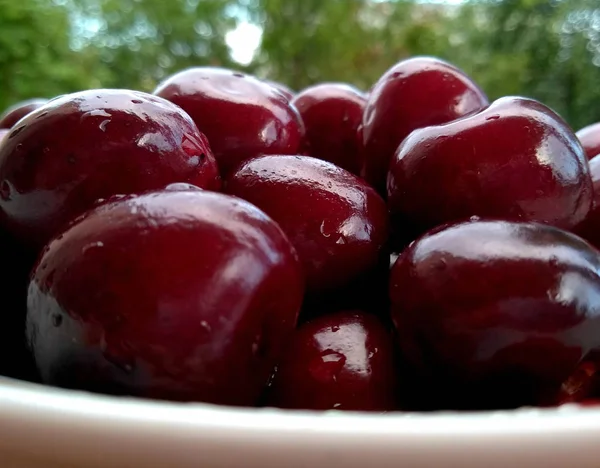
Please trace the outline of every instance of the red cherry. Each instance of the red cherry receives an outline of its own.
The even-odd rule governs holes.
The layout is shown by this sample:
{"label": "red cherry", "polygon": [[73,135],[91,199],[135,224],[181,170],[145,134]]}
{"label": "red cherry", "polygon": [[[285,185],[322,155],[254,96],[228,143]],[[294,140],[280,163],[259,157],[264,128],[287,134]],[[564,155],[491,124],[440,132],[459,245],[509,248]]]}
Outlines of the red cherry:
{"label": "red cherry", "polygon": [[161,188],[172,182],[188,182],[207,189],[216,189],[221,186],[216,164],[206,139],[199,131],[187,114],[168,101],[148,94],[125,90],[92,90],[60,97],[49,102],[21,120],[0,147],[0,213],[4,224],[11,233],[28,244],[39,248],[68,221],[88,209],[98,200],[116,194],[126,194]]}
{"label": "red cherry", "polygon": [[0,129],[11,129],[19,120],[38,108],[46,104],[49,101],[46,99],[36,98],[20,102],[8,108],[0,117]]}
{"label": "red cherry", "polygon": [[293,248],[279,227],[257,208],[239,199],[206,191],[158,191],[105,204],[83,215],[48,245],[33,272],[28,295],[27,336],[43,381],[51,385],[152,398],[253,406],[261,394],[295,327],[303,293],[301,268]]}
{"label": "red cherry", "polygon": [[334,83],[326,83],[308,88],[298,94],[292,102],[300,113],[306,128],[306,136],[307,154],[314,157],[331,162],[355,174],[359,174],[360,166],[357,133],[358,128],[361,123],[366,100],[363,94],[355,88],[344,84]]}
{"label": "red cherry", "polygon": [[360,312],[341,312],[318,318],[301,326],[290,341],[267,396],[267,405],[284,408],[326,410],[387,411],[396,409],[396,394],[394,352],[391,335],[376,317]]}
{"label": "red cherry", "polygon": [[390,287],[392,314],[404,356],[418,375],[410,381],[420,382],[417,392],[426,408],[478,409],[505,408],[537,404],[544,395],[556,393],[584,359],[600,348],[600,311],[597,304],[600,293],[600,253],[580,238],[559,229],[541,224],[491,221],[464,223],[434,230],[419,239],[404,251],[392,269]]}
{"label": "red cherry", "polygon": [[390,160],[401,142],[415,129],[445,123],[482,110],[489,104],[487,98],[481,89],[461,70],[443,61],[428,57],[417,57],[399,62],[384,74],[371,90],[366,106],[359,137],[362,142],[363,160],[361,175],[383,194]]}
{"label": "red cherry", "polygon": [[586,153],[588,159],[592,160],[591,159],[600,154],[600,122],[593,124],[588,126],[580,130],[576,134],[580,141]]}
{"label": "red cherry", "polygon": [[155,94],[167,99],[183,108],[193,119],[201,131],[207,135],[222,174],[228,174],[243,161],[262,154],[296,154],[303,137],[304,128],[299,114],[284,95],[272,86],[251,76],[219,68],[200,67],[183,71],[169,78],[155,90]]}
{"label": "red cherry", "polygon": [[245,162],[226,181],[226,192],[249,201],[263,210],[281,226],[294,245],[303,264],[309,293],[315,293],[344,286],[360,275],[375,268],[384,249],[388,234],[387,214],[386,205],[373,189],[358,177],[330,163],[306,156],[265,156]]}
{"label": "red cherry", "polygon": [[0,143],[2,142],[5,137],[7,137],[10,132],[10,130],[8,129],[0,129]]}
{"label": "red cherry", "polygon": [[563,120],[547,107],[531,99],[508,97],[496,101],[483,112],[448,124],[416,130],[402,143],[391,162],[388,180],[388,203],[393,221],[394,235],[406,243],[427,230],[441,224],[478,216],[504,219],[542,222],[569,229],[581,222],[589,212],[592,201],[592,187],[587,161],[578,140]]}

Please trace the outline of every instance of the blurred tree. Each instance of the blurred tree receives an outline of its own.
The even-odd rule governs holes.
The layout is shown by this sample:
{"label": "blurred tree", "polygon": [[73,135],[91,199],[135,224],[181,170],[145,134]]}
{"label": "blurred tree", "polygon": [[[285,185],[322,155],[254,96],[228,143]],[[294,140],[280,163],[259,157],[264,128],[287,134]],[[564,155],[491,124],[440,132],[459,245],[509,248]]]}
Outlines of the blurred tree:
{"label": "blurred tree", "polygon": [[230,67],[235,65],[231,59],[224,35],[236,25],[229,9],[237,3],[229,0],[132,0],[78,0],[76,6],[79,16],[96,30],[92,33],[82,34],[81,50],[97,50],[102,62],[112,71],[103,84],[107,87],[130,87],[147,91],[152,90],[161,79],[170,74],[190,66],[207,65]]}
{"label": "blurred tree", "polygon": [[[164,77],[191,65],[212,65],[242,69],[286,83],[298,90],[319,81],[344,81],[366,90],[396,61],[414,55],[434,55],[454,63],[473,76],[493,99],[505,95],[527,95],[547,103],[558,111],[576,128],[600,119],[600,21],[600,6],[596,0],[465,0],[458,4],[417,0],[39,0],[0,0],[0,76],[3,86],[0,96],[0,107],[35,95],[48,96],[88,87],[127,87],[150,91]],[[252,62],[247,66],[233,60],[226,41],[226,35],[244,20],[262,27],[262,42]]]}
{"label": "blurred tree", "polygon": [[444,8],[437,5],[424,5],[412,1],[400,0],[384,2],[374,2],[370,0],[256,0],[256,18],[263,26],[263,40],[257,59],[258,73],[286,82],[294,88],[300,89],[318,81],[339,81],[348,82],[366,90],[391,66],[400,59],[416,54],[440,55],[447,47],[448,39],[444,34],[445,19]]}
{"label": "blurred tree", "polygon": [[65,6],[45,0],[0,0],[0,77],[0,109],[20,100],[35,97],[52,97],[58,94],[99,86],[104,78],[102,74],[95,75],[97,59],[92,51],[85,53],[75,53],[70,48],[70,28],[69,13]]}
{"label": "blurred tree", "polygon": [[600,120],[600,88],[592,83],[600,83],[600,5],[597,0],[477,0],[472,0],[459,9],[459,13],[454,19],[454,29],[460,37],[461,47],[450,51],[449,59],[458,64],[475,77],[492,99],[507,95],[524,95],[538,99],[555,109],[576,129],[591,122]]}

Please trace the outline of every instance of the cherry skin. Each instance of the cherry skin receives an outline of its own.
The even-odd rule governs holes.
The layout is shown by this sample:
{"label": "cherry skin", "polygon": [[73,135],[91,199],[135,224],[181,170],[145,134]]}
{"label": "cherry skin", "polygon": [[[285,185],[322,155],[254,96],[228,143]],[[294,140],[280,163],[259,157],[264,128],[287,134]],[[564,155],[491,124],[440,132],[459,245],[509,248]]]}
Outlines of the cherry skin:
{"label": "cherry skin", "polygon": [[290,101],[292,101],[293,100],[295,96],[295,92],[290,88],[286,85],[282,84],[282,83],[270,80],[263,80],[263,81],[277,89]]}
{"label": "cherry skin", "polygon": [[344,286],[363,273],[368,272],[377,265],[386,244],[388,233],[387,213],[385,203],[377,193],[361,179],[332,164],[312,157],[279,155],[256,158],[243,163],[226,181],[225,186],[228,193],[249,201],[264,211],[282,227],[297,250],[305,271],[308,293],[315,293]]}
{"label": "cherry skin", "polygon": [[186,183],[174,183],[167,185],[164,190],[169,191],[202,191],[202,189],[194,185]]}
{"label": "cherry skin", "polygon": [[393,222],[394,235],[400,244],[409,242],[427,230],[444,223],[462,220],[474,216],[541,222],[567,229],[573,228],[586,217],[591,207],[592,199],[592,185],[587,161],[578,140],[564,121],[555,113],[539,102],[527,98],[508,97],[497,100],[483,112],[448,124],[416,130],[400,146],[391,162],[388,180],[388,204]]}
{"label": "cherry skin", "polygon": [[299,148],[304,134],[304,126],[297,111],[283,94],[274,87],[251,76],[225,69],[209,67],[199,67],[183,71],[167,79],[155,89],[155,94],[169,100],[183,108],[192,118],[200,129],[208,138],[222,174],[227,175],[244,160],[263,154],[295,154]]}
{"label": "cherry skin", "polygon": [[600,122],[593,124],[588,126],[578,131],[576,134],[580,141],[584,149],[588,159],[592,160],[591,159],[600,154]]}
{"label": "cherry skin", "polygon": [[396,377],[392,336],[375,316],[358,311],[345,311],[318,318],[301,326],[289,342],[266,398],[267,406],[298,409],[323,410],[389,411],[396,409]]}
{"label": "cherry skin", "polygon": [[452,65],[438,59],[427,57],[415,57],[398,63],[385,73],[373,87],[368,98],[359,135],[362,151],[362,164],[361,175],[384,195],[389,162],[400,143],[415,129],[445,123],[482,110],[488,105],[488,99],[480,88],[463,72]]}
{"label": "cherry skin", "polygon": [[0,129],[11,129],[19,120],[38,108],[46,104],[48,99],[35,98],[20,102],[8,108],[0,117]]}
{"label": "cherry skin", "polygon": [[390,284],[392,314],[403,354],[418,376],[412,382],[420,382],[417,392],[425,409],[495,409],[537,404],[550,394],[558,392],[563,382],[573,375],[582,361],[600,348],[600,253],[580,238],[557,228],[541,224],[499,221],[479,221],[440,227],[424,235],[403,252],[392,269]]}
{"label": "cherry skin", "polygon": [[208,189],[219,189],[220,176],[207,140],[184,111],[166,100],[144,93],[125,90],[91,90],[60,97],[49,102],[22,119],[0,146],[0,219],[8,231],[34,249],[39,249],[66,223],[92,206],[95,201],[116,194],[127,194],[162,188],[171,182],[186,182]]}
{"label": "cherry skin", "polygon": [[0,144],[3,140],[3,139],[7,137],[10,132],[10,130],[8,129],[0,129]]}
{"label": "cherry skin", "polygon": [[331,162],[353,173],[358,175],[360,167],[357,131],[361,123],[366,100],[363,94],[358,90],[348,85],[336,83],[324,83],[306,89],[297,95],[292,102],[299,111],[305,125],[306,131],[305,142],[307,154],[314,157]]}
{"label": "cherry skin", "polygon": [[303,294],[302,272],[296,253],[279,226],[257,208],[242,200],[209,191],[156,191],[107,203],[82,215],[48,245],[33,272],[28,294],[27,336],[43,381],[51,385],[151,398],[239,405],[254,405],[263,391],[295,326]]}

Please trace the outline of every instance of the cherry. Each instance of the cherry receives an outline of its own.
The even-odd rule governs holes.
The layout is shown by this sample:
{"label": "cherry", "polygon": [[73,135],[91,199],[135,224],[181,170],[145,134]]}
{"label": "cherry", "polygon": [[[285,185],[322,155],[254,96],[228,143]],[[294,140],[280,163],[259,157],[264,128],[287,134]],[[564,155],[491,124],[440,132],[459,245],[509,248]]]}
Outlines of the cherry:
{"label": "cherry", "polygon": [[600,348],[600,253],[580,238],[557,228],[541,224],[499,221],[479,221],[440,227],[424,235],[403,252],[392,269],[390,287],[392,313],[403,355],[417,374],[419,403],[427,409],[475,409],[506,408],[538,404],[544,396],[558,392],[562,384],[573,375],[582,361]]}
{"label": "cherry", "polygon": [[225,69],[208,67],[199,67],[186,70],[174,75],[158,86],[154,93],[182,107],[192,118],[203,133],[208,137],[222,174],[228,174],[243,161],[262,154],[295,154],[300,146],[304,132],[304,128],[298,112],[281,92],[272,86],[251,76]]}
{"label": "cherry", "polygon": [[268,393],[266,404],[270,406],[299,409],[330,410],[387,411],[396,409],[396,380],[394,360],[394,348],[391,335],[376,317],[359,311],[345,311],[318,318],[301,326],[290,340]]}
{"label": "cherry", "polygon": [[600,399],[587,399],[579,402],[577,403],[581,406],[588,407],[593,407],[600,406]]}
{"label": "cherry", "polygon": [[585,151],[589,160],[600,154],[600,122],[593,124],[588,126],[578,131],[576,134],[580,141]]}
{"label": "cherry", "polygon": [[400,143],[415,129],[445,123],[482,110],[489,104],[487,98],[481,89],[463,72],[452,65],[438,59],[427,57],[415,57],[398,63],[385,73],[373,87],[369,94],[359,134],[363,155],[361,175],[384,195],[389,162]]}
{"label": "cherry", "polygon": [[388,180],[388,200],[394,233],[397,244],[405,244],[427,230],[443,223],[457,221],[474,216],[491,217],[510,220],[536,221],[570,229],[583,220],[589,212],[592,201],[592,187],[587,161],[578,140],[564,121],[551,110],[539,102],[527,98],[508,97],[497,100],[487,109],[478,114],[448,124],[416,130],[401,144],[391,162]]}
{"label": "cherry", "polygon": [[331,162],[355,174],[359,174],[360,166],[357,133],[358,128],[361,123],[366,100],[363,94],[355,88],[344,84],[334,83],[324,83],[306,89],[297,95],[292,102],[300,113],[306,128],[306,134],[305,141],[308,155]]}
{"label": "cherry", "polygon": [[303,294],[302,270],[293,248],[280,228],[262,212],[247,202],[221,194],[205,191],[156,191],[103,204],[81,216],[47,246],[33,272],[28,294],[27,336],[43,381],[58,386],[152,398],[240,405],[255,405],[294,329]]}
{"label": "cherry", "polygon": [[19,120],[38,108],[46,104],[48,99],[35,98],[24,101],[22,101],[8,108],[0,117],[0,129],[11,129]]}
{"label": "cherry", "polygon": [[7,137],[10,132],[10,130],[8,129],[0,129],[0,143],[2,142],[5,137]]}
{"label": "cherry", "polygon": [[249,201],[264,211],[282,227],[296,248],[305,271],[308,293],[312,294],[345,286],[360,275],[371,272],[377,265],[385,249],[388,233],[387,210],[384,202],[371,187],[358,177],[330,163],[306,156],[275,155],[256,158],[243,163],[226,181],[226,192]]}
{"label": "cherry", "polygon": [[295,98],[295,92],[290,88],[286,85],[282,84],[282,83],[270,80],[263,80],[263,81],[277,89],[290,101]]}
{"label": "cherry", "polygon": [[572,230],[574,232],[585,239],[597,248],[600,248],[600,162],[600,157],[594,157],[589,162],[589,166],[593,189],[593,206],[584,220]]}
{"label": "cherry", "polygon": [[600,362],[597,355],[592,359],[581,362],[575,371],[561,386],[558,392],[546,398],[546,401],[542,401],[542,406],[558,406],[571,403],[581,403],[585,404],[590,401],[590,396],[597,395],[600,388],[600,383],[598,370]]}
{"label": "cherry", "polygon": [[35,110],[19,122],[0,147],[0,214],[2,223],[13,235],[34,248],[39,249],[67,222],[92,206],[95,201],[116,194],[126,194],[161,188],[172,182],[187,182],[209,189],[219,189],[220,181],[216,164],[206,139],[186,113],[168,101],[148,94],[125,90],[91,90],[60,97]]}

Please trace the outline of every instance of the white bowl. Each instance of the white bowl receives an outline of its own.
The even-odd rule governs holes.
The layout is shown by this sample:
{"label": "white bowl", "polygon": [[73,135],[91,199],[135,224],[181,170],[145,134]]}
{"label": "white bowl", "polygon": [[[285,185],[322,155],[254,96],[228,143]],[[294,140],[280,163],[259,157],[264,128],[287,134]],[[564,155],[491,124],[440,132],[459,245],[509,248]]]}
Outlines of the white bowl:
{"label": "white bowl", "polygon": [[600,468],[600,409],[565,407],[558,409],[526,409],[504,412],[375,415],[336,412],[322,413],[284,411],[269,409],[235,409],[202,404],[179,404],[113,397],[49,388],[38,385],[0,378],[0,468],[152,468],[156,467],[257,468],[380,468],[446,467],[469,468]]}

